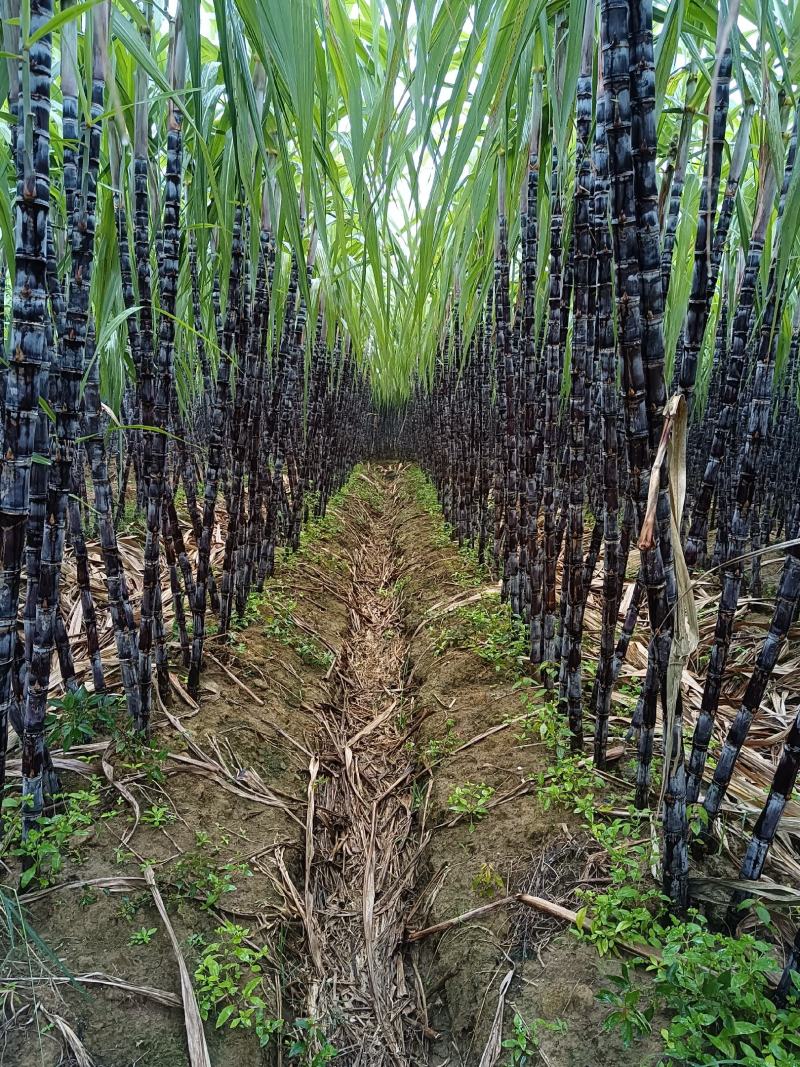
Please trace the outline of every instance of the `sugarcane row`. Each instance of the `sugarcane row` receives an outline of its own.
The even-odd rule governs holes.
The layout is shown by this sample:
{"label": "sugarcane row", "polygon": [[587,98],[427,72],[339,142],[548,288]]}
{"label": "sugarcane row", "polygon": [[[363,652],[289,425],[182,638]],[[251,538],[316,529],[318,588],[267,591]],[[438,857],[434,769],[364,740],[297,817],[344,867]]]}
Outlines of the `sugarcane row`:
{"label": "sugarcane row", "polygon": [[[225,308],[220,307],[221,248],[204,244],[206,288],[212,289],[213,329],[208,332],[203,312],[197,235],[186,232],[183,213],[192,171],[184,157],[180,96],[187,66],[181,13],[170,26],[165,167],[159,195],[154,198],[149,153],[149,88],[146,70],[137,70],[133,150],[106,119],[109,5],[97,3],[91,13],[92,64],[86,87],[80,81],[77,19],[63,23],[60,53],[62,158],[54,160],[51,132],[52,38],[41,31],[53,16],[53,0],[32,0],[30,25],[21,29],[34,43],[20,56],[20,23],[4,22],[10,74],[9,99],[17,180],[14,282],[8,350],[3,350],[3,455],[0,476],[0,789],[4,786],[9,722],[21,739],[25,834],[34,827],[59,784],[45,741],[45,718],[55,653],[64,687],[77,690],[80,682],[62,609],[62,568],[67,544],[74,554],[93,690],[107,690],[86,540],[90,532],[99,539],[123,694],[134,729],[147,737],[151,721],[154,674],[162,701],[171,699],[162,581],[168,581],[189,693],[198,696],[209,602],[223,634],[274,571],[278,544],[297,550],[304,521],[324,516],[329,501],[364,450],[370,389],[343,329],[326,319],[320,298],[312,337],[308,338],[307,301],[314,277],[316,237],[308,233],[301,201],[300,227],[309,252],[304,263],[293,253],[283,306],[273,299],[275,262],[283,254],[270,225],[277,193],[265,176],[261,216],[253,218],[241,194],[234,205]],[[109,416],[101,400],[97,329],[91,310],[101,138],[108,137],[119,270],[131,370],[122,393],[120,447],[112,453]],[[177,290],[186,249],[201,390],[190,400],[178,395],[175,357]],[[129,496],[145,518],[141,608],[135,612],[117,535]],[[225,531],[221,575],[214,576],[210,559],[219,523]],[[192,553],[175,500],[181,488],[194,543]],[[66,233],[56,234],[55,196],[63,196]],[[79,97],[85,87],[90,106],[79,118]],[[51,188],[51,170],[60,176],[60,188]],[[109,467],[117,468],[116,496]]]}
{"label": "sugarcane row", "polygon": [[[638,738],[635,805],[642,810],[655,802],[651,768],[659,702],[666,726],[662,819],[662,885],[678,911],[689,904],[688,804],[702,803],[708,818],[702,841],[708,847],[737,760],[798,610],[800,587],[800,479],[798,387],[800,320],[796,314],[781,379],[775,375],[779,328],[788,296],[780,275],[778,237],[796,160],[798,113],[785,105],[781,112],[785,141],[783,174],[762,158],[747,253],[734,280],[722,268],[750,136],[753,104],[746,93],[723,192],[719,195],[733,70],[730,28],[720,27],[686,317],[667,380],[663,323],[693,124],[696,72],[686,80],[686,103],[670,162],[659,185],[656,179],[655,76],[651,2],[600,2],[600,53],[595,55],[595,10],[589,4],[576,92],[576,148],[570,205],[555,130],[543,121],[542,74],[534,71],[528,165],[520,196],[518,258],[509,260],[505,159],[498,157],[498,212],[493,276],[483,295],[483,313],[466,341],[458,291],[453,292],[433,374],[419,376],[408,404],[383,412],[381,448],[423,458],[459,544],[472,546],[502,582],[502,596],[528,628],[530,663],[556,691],[576,752],[583,752],[585,719],[594,720],[593,764],[605,768],[612,694],[641,614],[649,624],[647,672],[631,724]],[[711,566],[719,570],[721,592],[699,713],[685,760],[681,694],[670,722],[667,717],[667,679],[679,602],[667,463],[652,471],[665,427],[668,394],[680,393],[690,412],[686,463],[687,499],[677,536],[694,576]],[[782,542],[783,563],[769,630],[712,775],[703,779],[742,590],[760,598],[762,550]],[[742,879],[758,879],[800,767],[800,712],[788,730],[773,783],[740,870]],[[584,615],[595,571],[602,560],[601,628],[595,679],[587,701],[582,684]],[[545,310],[537,314],[538,200],[549,198],[549,250]],[[698,399],[698,370],[716,291],[720,289],[710,372]],[[638,569],[622,621],[620,615],[628,571],[638,545]],[[652,535],[644,537],[651,477],[657,479]],[[567,49],[556,19],[556,77]],[[508,302],[512,267],[518,278],[513,315]],[[772,218],[771,260],[764,264],[766,233]],[[549,169],[541,151],[549,143]]]}

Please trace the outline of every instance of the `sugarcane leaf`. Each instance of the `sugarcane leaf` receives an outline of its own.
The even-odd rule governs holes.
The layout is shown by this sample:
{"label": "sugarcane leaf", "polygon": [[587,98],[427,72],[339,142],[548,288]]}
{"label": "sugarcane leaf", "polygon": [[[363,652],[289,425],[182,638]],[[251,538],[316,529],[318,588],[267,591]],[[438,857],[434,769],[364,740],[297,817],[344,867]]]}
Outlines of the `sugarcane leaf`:
{"label": "sugarcane leaf", "polygon": [[56,420],[56,414],[52,407],[45,397],[41,396],[38,399],[38,406],[44,412],[51,423],[55,424]]}
{"label": "sugarcane leaf", "polygon": [[800,227],[800,166],[795,166],[792,173],[784,207],[784,213],[778,237],[776,265],[776,283],[779,293],[783,290],[792,254],[796,251],[798,240],[798,227]]}
{"label": "sugarcane leaf", "polygon": [[65,23],[77,20],[85,13],[105,0],[81,0],[81,2],[70,6],[65,6],[39,27],[37,31],[26,39],[26,47],[30,47],[45,36],[54,32]]}
{"label": "sugarcane leaf", "polygon": [[6,262],[13,282],[15,270],[15,259],[16,251],[10,203],[6,193],[8,186],[6,178],[9,168],[9,155],[5,145],[0,142],[0,239],[2,243]]}
{"label": "sugarcane leaf", "polygon": [[667,85],[671,75],[681,36],[686,0],[674,0],[667,7],[663,23],[655,43],[655,77],[656,99],[656,116],[658,117],[662,111]]}

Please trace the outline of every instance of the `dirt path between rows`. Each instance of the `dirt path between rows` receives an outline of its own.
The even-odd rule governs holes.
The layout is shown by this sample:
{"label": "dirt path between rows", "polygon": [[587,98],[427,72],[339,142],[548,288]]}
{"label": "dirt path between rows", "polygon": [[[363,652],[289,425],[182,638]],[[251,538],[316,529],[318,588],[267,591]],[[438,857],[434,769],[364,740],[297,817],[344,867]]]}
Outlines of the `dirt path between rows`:
{"label": "dirt path between rows", "polygon": [[334,666],[334,698],[324,706],[319,748],[310,766],[304,880],[304,922],[312,969],[305,998],[307,1016],[327,1022],[327,1034],[342,1064],[403,1067],[420,1061],[421,1051],[415,983],[407,973],[402,952],[406,910],[427,836],[411,811],[413,768],[405,743],[411,694],[406,687],[408,641],[401,619],[397,529],[402,513],[393,479],[379,485],[363,474],[369,488],[362,496],[356,519],[360,535],[348,551],[351,585],[348,629]]}
{"label": "dirt path between rows", "polygon": [[[540,1059],[554,1067],[639,1067],[650,1058],[603,1032],[605,1009],[594,998],[609,969],[590,947],[561,932],[565,924],[509,906],[492,907],[477,920],[452,927],[451,919],[523,890],[575,908],[578,888],[604,880],[604,864],[571,811],[544,807],[535,794],[550,758],[538,736],[522,736],[518,665],[496,586],[449,537],[429,483],[417,468],[386,462],[357,469],[323,521],[306,532],[300,553],[280,559],[276,574],[228,641],[211,637],[199,708],[178,695],[155,721],[153,749],[146,757],[125,750],[112,732],[70,751],[64,786],[93,817],[60,845],[64,864],[27,895],[27,914],[39,939],[0,947],[0,1066],[189,1067],[178,954],[190,977],[203,1014],[211,1067],[480,1067],[506,1067],[497,1042],[508,1033],[514,1013],[544,1022]],[[143,876],[151,868],[177,941],[172,943]],[[487,805],[474,819],[456,803],[479,790]],[[5,855],[7,885],[18,879],[18,860]],[[417,940],[408,933],[439,925],[443,931]],[[502,989],[507,1010],[497,1012]]]}

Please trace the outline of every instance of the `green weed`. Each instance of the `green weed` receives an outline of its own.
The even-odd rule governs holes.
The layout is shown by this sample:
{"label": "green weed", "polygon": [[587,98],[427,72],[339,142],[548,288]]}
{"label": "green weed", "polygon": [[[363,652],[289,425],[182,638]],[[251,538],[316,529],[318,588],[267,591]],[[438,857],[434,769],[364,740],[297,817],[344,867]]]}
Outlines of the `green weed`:
{"label": "green weed", "polygon": [[423,750],[423,757],[426,763],[431,767],[453,752],[461,742],[461,739],[455,730],[455,720],[449,717],[445,723],[445,735],[441,738],[432,738],[428,740]]}
{"label": "green weed", "polygon": [[527,629],[520,619],[512,615],[508,604],[502,604],[495,594],[484,599],[479,605],[460,608],[454,615],[455,626],[441,628],[434,642],[435,651],[439,654],[452,647],[463,647],[473,652],[483,661],[492,666],[496,673],[505,677],[518,677],[528,661],[528,638]]}
{"label": "green weed", "polygon": [[92,741],[99,733],[112,734],[117,730],[119,714],[125,702],[117,695],[91,693],[82,685],[76,691],[67,691],[61,698],[48,700],[48,710],[45,720],[45,727],[49,748],[62,748],[65,753],[72,748]]}
{"label": "green weed", "polygon": [[311,1019],[305,1018],[297,1018],[293,1024],[293,1034],[286,1040],[288,1058],[298,1060],[302,1067],[323,1067],[337,1057],[337,1051],[324,1034],[318,1023]]}
{"label": "green weed", "polygon": [[252,878],[252,870],[244,863],[226,863],[219,865],[209,856],[195,852],[185,854],[175,865],[172,871],[171,880],[177,892],[183,896],[190,896],[200,900],[202,908],[210,909],[226,895],[236,891],[235,878]]}
{"label": "green weed", "polygon": [[145,738],[135,731],[132,724],[126,723],[116,737],[116,749],[122,760],[122,767],[128,771],[139,773],[155,784],[162,784],[165,780],[164,766],[168,757],[168,751],[153,738]]}
{"label": "green weed", "polygon": [[495,793],[495,789],[483,783],[477,784],[468,782],[461,786],[457,786],[448,797],[448,809],[458,816],[467,816],[469,820],[469,831],[473,832],[475,823],[488,815],[488,804]]}
{"label": "green weed", "polygon": [[543,743],[549,751],[559,760],[566,756],[570,749],[570,733],[567,720],[558,710],[557,704],[543,687],[536,684],[532,679],[522,678],[515,684],[515,688],[523,688],[520,697],[523,709],[523,718],[517,723],[518,731],[517,737],[523,743]]}
{"label": "green weed", "polygon": [[67,857],[78,863],[82,862],[81,847],[91,832],[93,824],[98,816],[101,802],[98,782],[93,778],[90,789],[61,794],[53,797],[54,813],[41,815],[35,826],[30,828],[26,837],[22,837],[22,814],[26,798],[8,795],[3,801],[3,812],[5,827],[3,850],[21,861],[23,868],[20,879],[20,889],[35,887],[45,888],[55,883]]}
{"label": "green weed", "polygon": [[201,957],[194,974],[195,986],[200,1014],[205,1021],[213,1017],[215,1029],[223,1028],[253,1030],[262,1048],[268,1045],[273,1035],[281,1031],[284,1021],[269,1016],[264,987],[263,963],[269,955],[266,948],[256,949],[247,943],[251,932],[246,928],[227,921],[215,929],[217,940],[203,947]]}
{"label": "green weed", "polygon": [[298,627],[293,618],[293,613],[297,606],[297,602],[277,591],[273,591],[265,601],[270,613],[263,630],[263,634],[294,650],[305,664],[322,669],[329,668],[333,658],[331,653]]}
{"label": "green weed", "polygon": [[505,885],[502,879],[491,863],[483,863],[478,873],[472,880],[471,886],[474,894],[484,899],[492,899],[504,891]]}
{"label": "green weed", "polygon": [[[620,976],[611,980],[614,988],[597,994],[600,1000],[612,1007],[606,1021],[607,1029],[618,1029],[625,1044],[648,1032],[656,1010],[670,1015],[670,1023],[660,1031],[664,1046],[661,1065],[691,1064],[695,1067],[713,1067],[725,1063],[754,1067],[792,1067],[800,1057],[800,1002],[796,999],[785,1008],[777,1008],[771,998],[770,975],[778,968],[773,946],[746,934],[736,937],[710,931],[704,917],[692,912],[687,922],[665,917],[662,922],[648,912],[643,927],[635,922],[628,937],[645,936],[659,945],[660,955],[646,966],[653,980],[647,991],[636,987],[632,978],[633,966],[624,966]],[[638,908],[625,914],[638,915]]]}
{"label": "green weed", "polygon": [[539,1030],[544,1029],[555,1032],[562,1033],[566,1031],[566,1025],[563,1020],[558,1019],[550,1021],[539,1019],[528,1025],[519,1013],[515,1012],[513,1022],[512,1036],[503,1040],[502,1047],[510,1053],[510,1057],[506,1062],[505,1067],[530,1067],[540,1061],[540,1045]]}
{"label": "green weed", "polygon": [[143,822],[156,828],[161,828],[171,822],[175,821],[176,816],[170,809],[164,806],[153,805],[143,812],[141,817]]}
{"label": "green weed", "polygon": [[139,930],[132,933],[129,938],[129,945],[134,946],[140,946],[149,944],[157,932],[157,928],[148,928],[143,926]]}
{"label": "green weed", "polygon": [[652,1020],[655,1013],[654,1004],[646,1002],[646,995],[642,988],[632,983],[630,979],[630,966],[623,963],[621,975],[608,978],[615,988],[604,990],[597,994],[597,999],[610,1006],[610,1010],[604,1021],[603,1026],[604,1031],[619,1030],[624,1048],[629,1048],[636,1038],[644,1036],[652,1032]]}

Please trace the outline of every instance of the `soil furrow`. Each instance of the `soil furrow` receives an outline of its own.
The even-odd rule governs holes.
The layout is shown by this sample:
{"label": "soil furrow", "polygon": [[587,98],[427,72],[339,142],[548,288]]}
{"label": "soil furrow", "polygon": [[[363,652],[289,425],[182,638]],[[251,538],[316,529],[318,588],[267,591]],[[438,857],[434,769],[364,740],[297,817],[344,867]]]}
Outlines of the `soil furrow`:
{"label": "soil furrow", "polygon": [[403,626],[397,581],[400,553],[396,535],[400,511],[393,482],[378,487],[368,482],[363,513],[358,516],[359,537],[349,552],[351,583],[348,630],[334,667],[335,688],[320,738],[326,742],[311,764],[309,839],[306,855],[306,928],[313,970],[306,996],[308,1017],[318,1020],[338,1052],[337,1063],[374,1066],[422,1063],[414,978],[407,978],[402,953],[405,908],[414,885],[422,832],[413,819],[411,797],[414,768],[403,743],[410,697],[405,680],[408,642]]}

